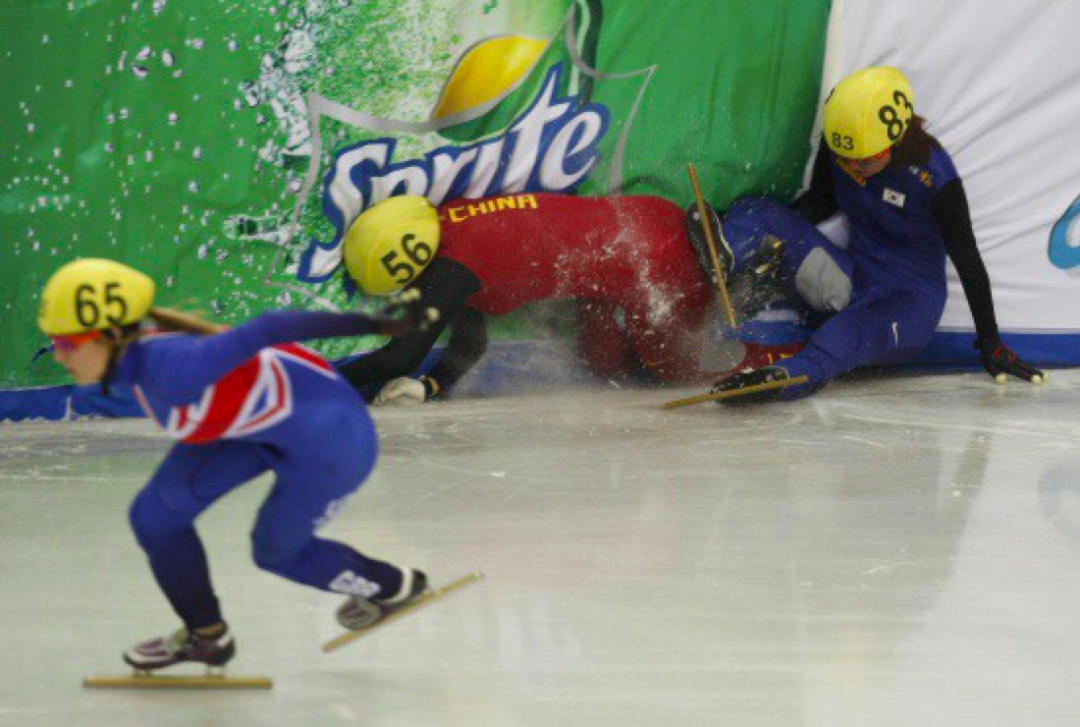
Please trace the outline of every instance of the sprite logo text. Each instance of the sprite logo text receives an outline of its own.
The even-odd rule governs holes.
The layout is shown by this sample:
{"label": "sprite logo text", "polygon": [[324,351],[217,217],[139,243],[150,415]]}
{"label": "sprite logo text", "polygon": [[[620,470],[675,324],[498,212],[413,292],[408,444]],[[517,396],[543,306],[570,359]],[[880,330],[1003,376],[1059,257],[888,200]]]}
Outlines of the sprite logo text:
{"label": "sprite logo text", "polygon": [[304,254],[298,277],[315,283],[328,278],[334,271],[323,265],[311,265],[312,255],[317,252],[322,259],[336,251],[340,263],[340,248],[345,231],[363,210],[394,195],[421,195],[437,206],[446,200],[528,192],[571,192],[587,178],[599,159],[598,145],[608,129],[608,110],[596,103],[578,105],[575,96],[561,97],[557,94],[563,69],[560,63],[549,70],[541,88],[531,105],[515,118],[502,134],[465,146],[440,146],[419,159],[397,162],[393,158],[396,139],[382,138],[347,147],[336,154],[323,189],[323,211],[337,229],[332,243],[314,241]]}

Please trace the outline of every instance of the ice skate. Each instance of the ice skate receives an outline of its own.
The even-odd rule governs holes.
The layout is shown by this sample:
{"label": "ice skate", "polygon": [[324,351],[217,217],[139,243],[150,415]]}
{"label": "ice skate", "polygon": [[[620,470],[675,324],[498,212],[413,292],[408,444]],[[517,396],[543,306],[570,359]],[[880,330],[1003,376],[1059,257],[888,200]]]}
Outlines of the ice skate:
{"label": "ice skate", "polygon": [[[691,204],[686,211],[685,228],[690,242],[702,270],[713,286],[717,285],[716,275],[713,266],[707,240],[696,204]],[[709,226],[715,246],[718,260],[725,282],[730,280],[735,260],[734,253],[722,233],[719,216],[710,205],[705,204]]]}
{"label": "ice skate", "polygon": [[663,409],[672,409],[712,401],[720,403],[761,403],[775,400],[779,396],[780,390],[792,386],[807,384],[808,378],[804,375],[790,377],[785,369],[779,366],[766,366],[758,369],[734,374],[716,383],[710,393],[666,402]]}
{"label": "ice skate", "polygon": [[724,377],[757,369],[768,366],[793,355],[802,349],[804,344],[800,342],[781,344],[765,344],[748,341],[740,341],[744,351],[743,357],[737,364],[726,371],[717,374]]}
{"label": "ice skate", "polygon": [[[235,656],[236,650],[232,635],[227,630],[216,638],[207,638],[182,629],[170,635],[151,639],[136,645],[122,654],[124,661],[135,669],[131,676],[91,677],[84,679],[83,686],[89,688],[153,688],[216,689],[268,689],[272,687],[272,681],[265,677],[230,677],[225,675],[225,665]],[[202,664],[206,667],[205,675],[159,675],[156,671],[186,662]]]}
{"label": "ice skate", "polygon": [[349,631],[325,643],[322,648],[324,652],[330,652],[360,637],[448,594],[482,578],[482,574],[478,572],[470,573],[444,586],[434,589],[429,589],[426,574],[414,569],[405,569],[412,581],[404,582],[400,593],[389,599],[369,599],[352,596],[337,611],[337,621]]}
{"label": "ice skate", "polygon": [[402,588],[398,594],[388,599],[363,598],[358,596],[351,596],[337,611],[337,620],[346,630],[355,631],[371,627],[379,621],[412,602],[427,590],[427,575],[417,569],[405,568],[403,572]]}
{"label": "ice skate", "polygon": [[[717,399],[717,403],[740,404],[750,404],[770,402],[779,398],[784,388],[792,381],[786,369],[780,366],[769,365],[754,370],[737,373],[718,382],[710,389],[712,394],[730,394],[730,396]],[[765,389],[765,385],[773,385]]]}
{"label": "ice skate", "polygon": [[124,661],[139,671],[150,671],[168,667],[181,662],[196,662],[205,664],[210,667],[223,667],[235,654],[235,643],[230,632],[226,629],[222,635],[215,639],[202,637],[185,629],[181,629],[173,634],[148,640],[129,649],[123,654]]}
{"label": "ice skate", "polygon": [[771,304],[785,297],[783,282],[781,278],[783,243],[780,239],[770,234],[766,234],[747,266],[734,277],[731,284],[731,294],[734,306],[741,318],[749,321]]}

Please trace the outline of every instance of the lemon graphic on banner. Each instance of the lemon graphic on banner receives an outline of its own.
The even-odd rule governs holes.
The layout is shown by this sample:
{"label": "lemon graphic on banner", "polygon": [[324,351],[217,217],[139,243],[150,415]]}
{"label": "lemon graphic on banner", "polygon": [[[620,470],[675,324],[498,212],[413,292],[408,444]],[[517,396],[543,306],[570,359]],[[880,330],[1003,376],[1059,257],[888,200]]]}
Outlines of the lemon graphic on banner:
{"label": "lemon graphic on banner", "polygon": [[528,96],[531,84],[526,84],[550,44],[550,39],[516,35],[502,35],[484,39],[471,46],[459,59],[444,86],[432,115],[432,119],[445,121],[447,125],[438,131],[443,137],[456,141],[469,141],[503,128],[529,100]]}

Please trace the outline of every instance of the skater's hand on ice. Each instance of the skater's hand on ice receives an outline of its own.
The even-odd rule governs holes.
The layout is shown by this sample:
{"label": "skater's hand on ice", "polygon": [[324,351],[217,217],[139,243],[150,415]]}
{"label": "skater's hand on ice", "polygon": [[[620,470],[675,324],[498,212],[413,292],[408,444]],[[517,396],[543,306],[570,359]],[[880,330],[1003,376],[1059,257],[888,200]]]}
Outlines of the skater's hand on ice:
{"label": "skater's hand on ice", "polygon": [[983,365],[989,374],[999,383],[1005,383],[1008,375],[1036,384],[1042,383],[1046,377],[1043,372],[1025,363],[1007,346],[998,337],[992,339],[976,341],[976,346],[980,351]]}
{"label": "skater's hand on ice", "polygon": [[423,332],[439,319],[439,310],[424,304],[420,291],[413,289],[409,289],[389,299],[387,305],[377,314],[373,318],[378,328],[378,333],[391,336],[398,336],[415,332]]}

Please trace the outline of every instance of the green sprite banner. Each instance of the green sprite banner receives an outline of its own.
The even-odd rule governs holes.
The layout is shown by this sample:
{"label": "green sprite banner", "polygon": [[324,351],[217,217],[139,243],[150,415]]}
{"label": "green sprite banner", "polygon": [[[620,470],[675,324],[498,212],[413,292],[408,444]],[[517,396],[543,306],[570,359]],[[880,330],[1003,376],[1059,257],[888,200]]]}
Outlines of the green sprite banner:
{"label": "green sprite banner", "polygon": [[[828,9],[828,0],[650,2],[639,0],[438,0],[420,3],[350,0],[192,4],[174,0],[47,3],[7,1],[0,5],[0,19],[9,30],[0,63],[4,166],[0,183],[5,304],[0,386],[60,383],[63,374],[45,359],[31,366],[32,355],[44,342],[34,325],[38,291],[51,270],[74,256],[108,256],[141,268],[159,281],[159,302],[201,310],[229,322],[273,306],[365,306],[344,278],[340,266],[340,237],[361,210],[393,194],[424,194],[434,201],[540,189],[580,194],[649,193],[688,203],[685,164],[696,162],[709,198],[722,205],[748,192],[789,196],[801,181],[818,94]],[[324,352],[337,356],[378,341],[328,343]],[[502,324],[502,335],[518,332],[511,322]]]}

